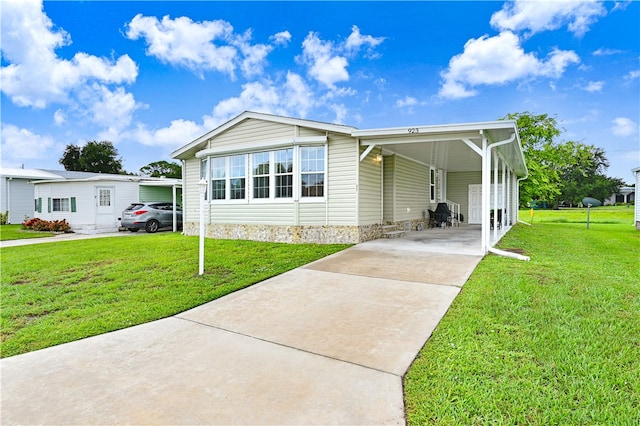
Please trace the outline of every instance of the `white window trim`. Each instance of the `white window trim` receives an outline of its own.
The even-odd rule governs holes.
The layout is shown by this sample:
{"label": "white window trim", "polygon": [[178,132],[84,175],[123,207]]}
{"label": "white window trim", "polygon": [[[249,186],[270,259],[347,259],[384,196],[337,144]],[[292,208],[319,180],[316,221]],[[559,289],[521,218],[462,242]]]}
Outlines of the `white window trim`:
{"label": "white window trim", "polygon": [[[278,146],[267,147],[261,150],[241,153],[236,152],[201,158],[207,161],[206,178],[209,185],[207,195],[208,204],[222,205],[227,204],[291,204],[295,202],[306,203],[325,203],[327,199],[328,185],[328,144],[317,144]],[[301,197],[301,191],[302,174],[301,169],[301,148],[322,147],[324,152],[324,188],[322,197]],[[293,186],[292,197],[275,198],[275,152],[285,149],[293,149]],[[269,198],[254,198],[253,153],[269,152]],[[230,157],[238,155],[245,155],[245,199],[230,199]],[[211,166],[213,158],[225,158],[225,199],[212,199],[213,190]]]}
{"label": "white window trim", "polygon": [[[51,201],[51,211],[52,213],[65,212],[71,212],[71,202],[69,197],[63,197],[53,198],[52,196]],[[55,207],[55,201],[58,200],[59,202],[61,207],[64,207],[62,206],[63,202],[61,201],[66,200],[66,205],[67,209],[59,209],[57,210],[53,207]]]}
{"label": "white window trim", "polygon": [[431,166],[429,168],[429,199],[430,203],[435,203],[437,198],[437,188],[436,184],[437,170],[435,167]]}

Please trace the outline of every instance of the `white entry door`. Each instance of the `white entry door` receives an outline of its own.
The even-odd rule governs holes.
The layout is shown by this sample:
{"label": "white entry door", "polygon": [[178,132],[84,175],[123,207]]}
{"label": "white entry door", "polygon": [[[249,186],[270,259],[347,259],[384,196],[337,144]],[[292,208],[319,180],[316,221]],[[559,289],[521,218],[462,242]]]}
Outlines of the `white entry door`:
{"label": "white entry door", "polygon": [[96,225],[99,227],[114,227],[117,220],[115,216],[114,197],[115,188],[113,187],[95,186],[96,210]]}
{"label": "white entry door", "polygon": [[[468,207],[468,224],[481,224],[482,216],[482,184],[474,184],[469,186],[468,199],[469,204]],[[504,209],[504,203],[502,191],[502,184],[498,184],[498,205],[499,209]],[[492,209],[494,204],[495,190],[494,191],[495,185],[491,185],[490,205],[490,209]]]}

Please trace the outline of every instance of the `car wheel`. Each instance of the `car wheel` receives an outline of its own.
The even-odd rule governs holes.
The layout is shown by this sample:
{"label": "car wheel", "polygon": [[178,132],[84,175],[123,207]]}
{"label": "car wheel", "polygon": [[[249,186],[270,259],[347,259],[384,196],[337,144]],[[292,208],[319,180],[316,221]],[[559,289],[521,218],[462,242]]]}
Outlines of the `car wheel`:
{"label": "car wheel", "polygon": [[153,219],[146,222],[145,228],[146,232],[151,233],[155,233],[159,228],[159,222],[156,220]]}
{"label": "car wheel", "polygon": [[140,229],[136,228],[129,228],[127,229],[131,232],[136,232]]}

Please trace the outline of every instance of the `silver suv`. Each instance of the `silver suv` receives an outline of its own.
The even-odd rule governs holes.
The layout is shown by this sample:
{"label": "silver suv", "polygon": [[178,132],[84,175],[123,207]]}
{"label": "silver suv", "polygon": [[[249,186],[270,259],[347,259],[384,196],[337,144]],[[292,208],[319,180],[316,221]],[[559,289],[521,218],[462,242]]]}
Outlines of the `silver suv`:
{"label": "silver suv", "polygon": [[[123,211],[121,219],[121,226],[132,232],[136,232],[141,229],[145,229],[149,233],[154,233],[164,227],[171,227],[173,224],[173,203],[169,202],[150,202],[146,203],[133,203]],[[178,229],[182,227],[182,210],[180,206],[176,206],[176,211]]]}

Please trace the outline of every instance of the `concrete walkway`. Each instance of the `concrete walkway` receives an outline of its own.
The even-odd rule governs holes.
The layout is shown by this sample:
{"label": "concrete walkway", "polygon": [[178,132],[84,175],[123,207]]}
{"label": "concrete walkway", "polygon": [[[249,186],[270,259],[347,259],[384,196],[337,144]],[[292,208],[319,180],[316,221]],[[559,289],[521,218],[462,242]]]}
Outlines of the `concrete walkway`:
{"label": "concrete walkway", "polygon": [[1,360],[1,424],[405,424],[402,377],[481,258],[481,255],[462,255],[403,249],[403,241],[364,243],[175,316],[159,321]]}

